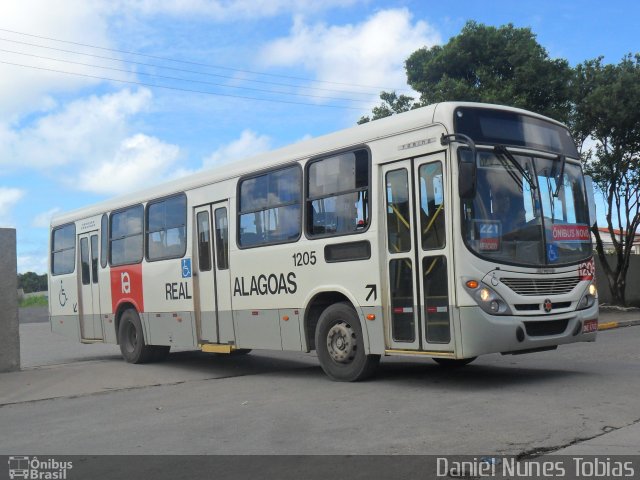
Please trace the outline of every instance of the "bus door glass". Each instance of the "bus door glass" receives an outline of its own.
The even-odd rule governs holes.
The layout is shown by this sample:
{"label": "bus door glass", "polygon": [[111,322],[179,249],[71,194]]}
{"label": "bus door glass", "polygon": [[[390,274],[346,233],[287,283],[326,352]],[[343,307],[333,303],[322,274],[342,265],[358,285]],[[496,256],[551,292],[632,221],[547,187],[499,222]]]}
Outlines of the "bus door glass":
{"label": "bus door glass", "polygon": [[418,242],[417,257],[419,289],[421,301],[421,315],[423,319],[422,340],[424,350],[453,352],[452,318],[453,302],[450,294],[453,290],[450,281],[449,269],[452,264],[450,260],[451,245],[448,222],[451,209],[447,202],[447,192],[445,152],[414,159],[414,191],[415,207],[418,214],[417,236]]}
{"label": "bus door glass", "polygon": [[99,271],[98,267],[99,259],[99,241],[98,232],[96,231],[79,235],[79,271],[81,285],[79,303],[76,307],[80,315],[80,321],[82,336],[83,339],[102,339],[103,337],[100,315]]}

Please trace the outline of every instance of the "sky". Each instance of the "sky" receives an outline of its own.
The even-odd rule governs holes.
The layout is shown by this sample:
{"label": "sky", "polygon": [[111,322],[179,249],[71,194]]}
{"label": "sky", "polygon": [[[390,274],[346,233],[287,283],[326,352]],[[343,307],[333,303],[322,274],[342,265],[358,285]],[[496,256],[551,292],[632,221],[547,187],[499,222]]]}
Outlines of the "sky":
{"label": "sky", "polygon": [[17,228],[18,272],[47,272],[48,227],[52,215],[80,207],[295,142],[350,127],[377,104],[381,89],[411,94],[402,63],[416,49],[445,43],[471,19],[495,27],[509,23],[531,28],[552,58],[566,58],[571,65],[602,55],[607,63],[616,63],[627,53],[640,51],[637,23],[640,5],[632,1],[523,1],[339,0],[1,0],[0,5],[0,227]]}

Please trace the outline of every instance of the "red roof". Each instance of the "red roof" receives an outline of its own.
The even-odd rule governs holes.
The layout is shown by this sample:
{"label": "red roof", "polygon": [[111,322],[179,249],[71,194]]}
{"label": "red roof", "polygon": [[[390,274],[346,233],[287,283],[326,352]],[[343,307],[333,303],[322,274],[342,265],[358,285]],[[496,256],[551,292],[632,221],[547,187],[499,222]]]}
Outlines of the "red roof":
{"label": "red roof", "polygon": [[[604,227],[599,227],[598,230],[603,233],[608,234],[609,234],[609,232],[608,228]],[[613,234],[617,237],[621,234],[621,230],[619,229],[613,229]],[[635,236],[633,243],[639,242],[640,240],[640,233],[636,233]],[[622,231],[622,234],[624,235],[627,233],[624,231]]]}

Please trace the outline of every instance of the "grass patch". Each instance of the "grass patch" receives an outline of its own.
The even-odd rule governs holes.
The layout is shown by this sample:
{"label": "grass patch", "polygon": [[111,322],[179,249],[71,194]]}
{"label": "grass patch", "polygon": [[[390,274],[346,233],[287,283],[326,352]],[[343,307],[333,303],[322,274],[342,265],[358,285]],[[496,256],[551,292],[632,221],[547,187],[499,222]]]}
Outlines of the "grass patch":
{"label": "grass patch", "polygon": [[23,308],[26,307],[48,307],[48,300],[46,296],[34,296],[32,297],[24,298],[19,301],[19,307]]}

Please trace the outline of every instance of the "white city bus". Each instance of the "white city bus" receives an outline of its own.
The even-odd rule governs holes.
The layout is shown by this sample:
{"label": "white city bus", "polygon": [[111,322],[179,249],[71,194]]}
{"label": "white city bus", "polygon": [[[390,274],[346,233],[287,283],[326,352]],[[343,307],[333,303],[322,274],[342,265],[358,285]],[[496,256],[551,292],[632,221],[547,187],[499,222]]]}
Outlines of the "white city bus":
{"label": "white city bus", "polygon": [[51,330],[86,343],[118,343],[127,362],[140,363],[164,359],[172,346],[219,353],[246,353],[251,349],[316,351],[322,368],[331,379],[352,381],[370,376],[382,355],[429,356],[442,365],[464,365],[483,353],[517,354],[553,349],[562,344],[596,340],[598,308],[589,228],[595,217],[590,179],[584,177],[575,145],[563,124],[530,112],[496,105],[451,102],[437,104],[324,136],[56,217],[51,224],[49,293]]}

